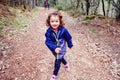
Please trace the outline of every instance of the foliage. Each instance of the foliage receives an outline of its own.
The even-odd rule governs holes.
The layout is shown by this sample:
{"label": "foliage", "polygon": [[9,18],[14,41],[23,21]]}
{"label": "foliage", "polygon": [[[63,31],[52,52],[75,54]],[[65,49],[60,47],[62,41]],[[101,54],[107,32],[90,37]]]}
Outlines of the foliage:
{"label": "foliage", "polygon": [[[27,11],[22,13],[21,15],[20,12],[18,16],[16,13],[16,17],[15,17],[12,19],[11,17],[12,21],[12,25],[17,28],[23,28],[27,26],[31,21],[31,20],[35,18],[39,15],[38,10],[39,9],[35,8],[33,9],[31,10],[33,11],[29,12]],[[33,14],[31,15],[29,15],[29,13]]]}
{"label": "foliage", "polygon": [[105,16],[101,15],[102,14],[97,14],[96,16],[101,19],[105,19]]}
{"label": "foliage", "polygon": [[[0,29],[2,29],[3,25],[8,26],[10,26],[18,28],[23,28],[27,26],[31,21],[31,20],[35,18],[39,15],[38,10],[37,8],[32,9],[32,11],[30,12],[26,11],[27,12],[24,12],[21,10],[13,8],[10,8],[10,11],[12,12],[10,12],[12,15],[8,17],[4,17],[4,16],[0,18]],[[29,14],[31,13],[32,15]],[[33,18],[33,16],[34,16],[34,17]]]}
{"label": "foliage", "polygon": [[[83,23],[86,24],[90,24],[92,20],[97,16],[95,15],[87,15],[84,20]],[[95,30],[90,30],[93,32]]]}
{"label": "foliage", "polygon": [[95,18],[97,16],[93,15],[88,15],[88,17],[87,15],[85,19],[88,20],[88,19],[91,20]]}
{"label": "foliage", "polygon": [[0,33],[3,28],[3,25],[1,21],[0,22]]}
{"label": "foliage", "polygon": [[114,6],[116,13],[116,18],[120,19],[120,0],[115,0],[117,1],[112,0],[114,1],[111,1],[112,5]]}
{"label": "foliage", "polygon": [[[56,9],[63,10],[68,10],[75,9],[75,7],[73,3],[72,5],[69,1],[68,3],[69,0],[61,0],[63,1],[59,1],[59,3],[58,3],[54,6],[58,8]],[[51,4],[53,4],[52,2]]]}
{"label": "foliage", "polygon": [[120,0],[64,0],[60,1],[62,0],[57,0],[58,2],[57,6],[58,5],[61,4],[62,6],[62,10],[69,10],[73,9],[75,12],[75,9],[79,10],[80,13],[89,14],[87,15],[96,14],[94,15],[100,14],[106,16],[113,17],[111,18],[119,17],[120,10],[119,12],[120,8],[120,4],[119,6],[120,2]]}
{"label": "foliage", "polygon": [[63,10],[63,8],[61,4],[59,4],[56,6],[54,7],[57,8],[59,10]]}
{"label": "foliage", "polygon": [[74,8],[74,10],[72,9],[68,11],[67,11],[70,15],[71,16],[75,18],[80,16],[81,14],[79,10],[75,10]]}
{"label": "foliage", "polygon": [[71,5],[65,5],[65,10],[76,10],[74,5],[73,4]]}
{"label": "foliage", "polygon": [[24,12],[25,11],[25,7],[22,3],[21,8]]}
{"label": "foliage", "polygon": [[8,19],[10,18],[3,17],[2,16],[0,20],[2,23],[2,25],[10,26],[11,24],[10,20]]}
{"label": "foliage", "polygon": [[[50,2],[50,6],[53,7],[57,8],[59,10],[71,10],[71,9],[75,11],[75,9],[79,10],[80,13],[83,13],[88,15],[93,14],[101,14],[105,16],[113,17],[113,18],[117,17],[115,18],[120,18],[120,0],[47,0]],[[1,2],[0,3],[14,7],[21,7],[21,8],[24,12],[27,8],[27,10],[31,10],[37,6],[43,6],[44,0],[1,0]]]}

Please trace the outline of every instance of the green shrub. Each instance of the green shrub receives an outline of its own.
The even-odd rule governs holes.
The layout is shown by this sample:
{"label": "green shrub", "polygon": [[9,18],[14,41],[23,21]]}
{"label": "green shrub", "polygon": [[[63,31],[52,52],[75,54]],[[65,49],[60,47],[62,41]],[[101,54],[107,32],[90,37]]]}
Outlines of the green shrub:
{"label": "green shrub", "polygon": [[60,4],[58,4],[58,6],[57,4],[55,8],[57,8],[59,10],[63,10],[63,6]]}
{"label": "green shrub", "polygon": [[88,17],[87,15],[85,19],[86,19],[89,20],[87,19],[91,20],[95,18],[97,16],[93,15],[88,15]]}
{"label": "green shrub", "polygon": [[75,10],[72,9],[67,12],[71,15],[69,16],[71,16],[75,18],[79,17],[81,15],[80,11],[73,9]]}
{"label": "green shrub", "polygon": [[29,22],[29,18],[22,16],[18,17],[16,17],[12,19],[12,17],[10,21],[10,22],[12,26],[18,28],[18,29],[23,28],[27,26],[27,21],[29,24],[28,20]]}

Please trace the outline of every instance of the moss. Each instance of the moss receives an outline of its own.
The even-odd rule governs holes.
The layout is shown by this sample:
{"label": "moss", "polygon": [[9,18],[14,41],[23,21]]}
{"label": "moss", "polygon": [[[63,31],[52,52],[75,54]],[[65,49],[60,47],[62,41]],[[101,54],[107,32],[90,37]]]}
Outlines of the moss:
{"label": "moss", "polygon": [[91,20],[95,18],[97,16],[93,15],[88,15],[88,17],[87,15],[85,19],[88,20],[88,19]]}
{"label": "moss", "polygon": [[80,11],[71,9],[72,10],[67,11],[69,15],[73,17],[73,18],[77,18],[77,17],[81,16],[81,15]]}
{"label": "moss", "polygon": [[97,14],[96,16],[101,19],[105,19],[105,16],[101,15],[102,14]]}
{"label": "moss", "polygon": [[3,25],[1,21],[0,22],[0,33],[3,28]]}

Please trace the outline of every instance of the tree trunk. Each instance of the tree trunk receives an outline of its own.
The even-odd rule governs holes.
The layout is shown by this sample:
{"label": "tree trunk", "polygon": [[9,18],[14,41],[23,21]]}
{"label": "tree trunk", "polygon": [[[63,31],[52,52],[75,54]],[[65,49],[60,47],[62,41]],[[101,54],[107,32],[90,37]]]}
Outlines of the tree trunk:
{"label": "tree trunk", "polygon": [[116,2],[113,0],[112,3],[113,7],[114,6],[116,14],[115,12],[115,15],[117,20],[120,20],[120,1],[118,0]]}
{"label": "tree trunk", "polygon": [[58,5],[57,4],[57,0],[54,0],[54,6]]}
{"label": "tree trunk", "polygon": [[84,12],[83,2],[81,2],[81,8],[83,13],[86,14],[84,13],[85,11]]}
{"label": "tree trunk", "polygon": [[76,0],[76,9],[78,9],[80,1],[81,0]]}
{"label": "tree trunk", "polygon": [[86,14],[88,15],[89,14],[90,4],[89,0],[86,0]]}
{"label": "tree trunk", "polygon": [[40,0],[36,0],[36,6],[40,6]]}
{"label": "tree trunk", "polygon": [[35,8],[36,6],[36,0],[33,0],[33,7],[31,8]]}
{"label": "tree trunk", "polygon": [[100,0],[99,0],[94,11],[95,16],[97,14],[97,10],[99,6],[100,2]]}
{"label": "tree trunk", "polygon": [[102,0],[102,6],[104,17],[105,15],[105,9],[104,4],[104,0]]}
{"label": "tree trunk", "polygon": [[110,5],[110,1],[112,0],[108,0],[108,6],[106,15],[108,16],[109,15]]}

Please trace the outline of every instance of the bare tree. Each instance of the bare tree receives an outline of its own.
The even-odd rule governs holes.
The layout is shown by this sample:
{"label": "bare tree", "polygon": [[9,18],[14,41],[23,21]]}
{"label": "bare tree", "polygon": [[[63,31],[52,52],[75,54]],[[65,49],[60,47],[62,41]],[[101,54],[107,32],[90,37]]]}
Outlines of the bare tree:
{"label": "bare tree", "polygon": [[112,4],[115,8],[116,14],[116,19],[119,20],[120,20],[120,0],[116,0],[116,2],[113,0],[112,3]]}
{"label": "bare tree", "polygon": [[86,12],[87,16],[89,13],[90,5],[90,1],[89,0],[85,0],[86,2]]}
{"label": "bare tree", "polygon": [[84,9],[84,5],[82,1],[79,3],[81,4],[82,14],[85,10]]}
{"label": "bare tree", "polygon": [[108,0],[108,6],[106,15],[108,16],[109,15],[110,5],[111,0]]}
{"label": "bare tree", "polygon": [[96,7],[94,11],[95,16],[97,14],[97,10],[99,6],[100,2],[100,0],[97,1],[99,2],[96,2]]}
{"label": "bare tree", "polygon": [[78,9],[80,2],[80,0],[76,0],[76,9]]}
{"label": "bare tree", "polygon": [[104,0],[102,0],[102,6],[104,17],[105,15],[105,9],[104,4]]}

